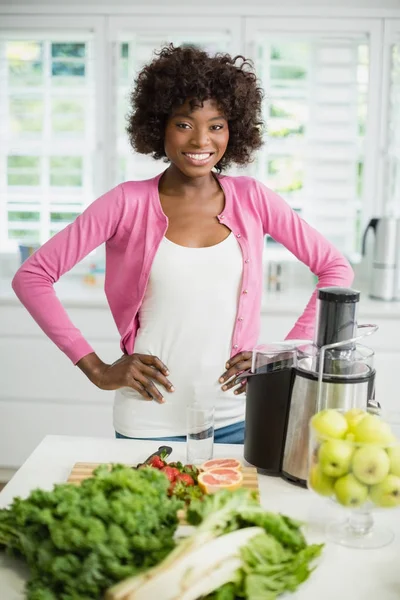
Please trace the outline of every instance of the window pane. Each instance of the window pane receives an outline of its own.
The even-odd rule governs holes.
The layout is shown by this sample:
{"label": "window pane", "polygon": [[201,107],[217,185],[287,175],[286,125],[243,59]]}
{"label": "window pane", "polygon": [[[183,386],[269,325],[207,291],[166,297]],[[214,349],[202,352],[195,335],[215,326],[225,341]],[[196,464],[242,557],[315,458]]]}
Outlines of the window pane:
{"label": "window pane", "polygon": [[9,229],[8,236],[9,240],[16,240],[21,242],[36,243],[40,242],[40,230]]}
{"label": "window pane", "polygon": [[40,98],[21,98],[11,97],[10,100],[9,105],[11,124],[11,129],[13,133],[21,134],[30,133],[36,133],[41,132],[43,128],[44,108],[43,100]]}
{"label": "window pane", "polygon": [[51,216],[51,222],[54,223],[69,223],[76,219],[79,215],[79,213],[75,212],[76,213],[64,212],[52,212],[50,216]]}
{"label": "window pane", "polygon": [[76,156],[59,156],[55,157],[50,157],[50,169],[52,170],[63,169],[61,170],[69,169],[69,170],[73,169],[81,170],[83,162],[82,157]]}
{"label": "window pane", "polygon": [[8,173],[7,182],[8,186],[40,186],[40,175],[32,173],[33,174],[19,173]]}
{"label": "window pane", "polygon": [[9,222],[14,221],[37,222],[41,221],[40,220],[40,212],[16,211],[8,211],[8,218]]}
{"label": "window pane", "polygon": [[86,43],[51,43],[51,54],[53,58],[67,57],[70,58],[80,58],[85,57],[86,51]]}
{"label": "window pane", "polygon": [[85,77],[85,63],[77,63],[54,61],[52,64],[52,73],[53,77]]}
{"label": "window pane", "polygon": [[66,186],[81,187],[83,183],[83,175],[82,170],[83,162],[81,157],[62,156],[64,157],[50,157],[50,186]]}
{"label": "window pane", "polygon": [[272,189],[279,193],[287,193],[297,191],[302,189],[304,176],[303,169],[303,161],[290,156],[282,156],[278,157],[272,157],[268,164],[268,172],[270,185]]}
{"label": "window pane", "polygon": [[60,173],[50,173],[50,186],[67,186],[82,187],[82,176],[79,174],[75,174],[59,172]]}
{"label": "window pane", "polygon": [[66,100],[52,99],[52,129],[54,133],[83,133],[85,129],[85,109],[82,100]]}
{"label": "window pane", "polygon": [[40,161],[39,157],[31,156],[7,156],[7,185],[12,186],[36,186],[40,185]]}
{"label": "window pane", "polygon": [[38,169],[40,165],[40,161],[39,157],[31,156],[8,156],[8,169]]}
{"label": "window pane", "polygon": [[41,85],[43,80],[43,69],[42,58],[43,44],[39,42],[19,41],[6,43],[6,55],[8,63],[8,72],[10,85],[15,86],[34,86]]}

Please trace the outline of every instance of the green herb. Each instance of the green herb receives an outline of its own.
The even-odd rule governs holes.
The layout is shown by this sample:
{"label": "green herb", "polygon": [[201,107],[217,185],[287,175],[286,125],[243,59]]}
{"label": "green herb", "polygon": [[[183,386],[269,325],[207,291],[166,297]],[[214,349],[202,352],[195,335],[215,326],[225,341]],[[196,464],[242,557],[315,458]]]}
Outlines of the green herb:
{"label": "green herb", "polygon": [[165,475],[154,469],[135,470],[116,464],[110,471],[106,466],[99,467],[91,478],[87,479],[79,486],[68,484],[56,485],[52,491],[35,490],[25,499],[15,498],[9,508],[0,510],[0,546],[10,554],[22,556],[30,566],[31,580],[28,586],[28,600],[84,600],[102,597],[104,590],[118,581],[149,568],[164,559],[175,546],[173,538],[178,523],[177,510],[183,505],[178,500],[167,496],[169,482]]}

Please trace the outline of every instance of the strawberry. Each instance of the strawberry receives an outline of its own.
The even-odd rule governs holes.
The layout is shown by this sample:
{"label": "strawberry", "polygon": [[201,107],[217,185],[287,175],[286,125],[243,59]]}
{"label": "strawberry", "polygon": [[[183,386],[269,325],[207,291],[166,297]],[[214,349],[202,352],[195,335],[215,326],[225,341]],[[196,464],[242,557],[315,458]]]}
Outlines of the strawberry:
{"label": "strawberry", "polygon": [[165,473],[168,478],[170,482],[174,482],[177,477],[179,474],[179,470],[176,468],[169,465],[165,465],[161,470]]}
{"label": "strawberry", "polygon": [[149,462],[150,465],[155,468],[160,470],[164,468],[165,464],[165,462],[157,455],[153,457],[152,457],[150,461]]}
{"label": "strawberry", "polygon": [[194,481],[192,477],[188,474],[184,473],[179,473],[176,478],[177,481],[182,481],[185,485],[189,486],[193,486],[194,485]]}

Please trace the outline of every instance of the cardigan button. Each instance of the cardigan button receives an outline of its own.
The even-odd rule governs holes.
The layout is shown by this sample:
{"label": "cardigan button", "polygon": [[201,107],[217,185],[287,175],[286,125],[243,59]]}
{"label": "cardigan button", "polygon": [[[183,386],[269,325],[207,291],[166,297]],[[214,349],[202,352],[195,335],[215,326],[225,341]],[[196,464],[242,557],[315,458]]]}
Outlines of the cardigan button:
{"label": "cardigan button", "polygon": [[245,259],[245,262],[246,264],[250,262],[250,260],[249,259]]}
{"label": "cardigan button", "polygon": [[238,347],[238,345],[236,344],[232,347],[235,349],[239,348]]}
{"label": "cardigan button", "polygon": [[244,289],[242,293],[244,294],[247,294],[248,292],[248,290],[246,289],[245,290]]}

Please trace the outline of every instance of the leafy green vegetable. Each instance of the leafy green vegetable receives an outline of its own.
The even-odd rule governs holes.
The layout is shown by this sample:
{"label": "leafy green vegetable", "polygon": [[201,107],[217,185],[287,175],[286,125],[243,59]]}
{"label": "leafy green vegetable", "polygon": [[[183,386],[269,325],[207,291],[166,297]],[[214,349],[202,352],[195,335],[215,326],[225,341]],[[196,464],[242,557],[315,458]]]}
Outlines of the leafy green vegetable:
{"label": "leafy green vegetable", "polygon": [[234,492],[222,491],[201,500],[193,500],[188,509],[187,521],[198,526],[193,534],[182,541],[169,556],[146,573],[128,578],[109,590],[106,596],[108,600],[125,600],[129,599],[146,600],[160,599],[167,600],[196,600],[200,598],[211,600],[235,600],[242,597],[251,600],[274,600],[285,591],[293,591],[308,578],[312,570],[310,564],[321,554],[322,545],[308,545],[300,529],[301,523],[285,516],[265,511],[250,490],[241,489]]}
{"label": "leafy green vegetable", "polygon": [[65,484],[56,485],[52,491],[35,490],[25,499],[15,498],[9,508],[0,510],[0,546],[10,554],[24,557],[30,568],[31,578],[27,590],[29,600],[87,600],[101,597],[105,589],[124,578],[143,571],[163,560],[175,546],[173,538],[178,522],[177,511],[183,504],[175,498],[167,496],[169,481],[161,472],[151,468],[135,470],[116,464],[110,471],[106,466],[99,467],[92,477],[82,482],[80,486]]}
{"label": "leafy green vegetable", "polygon": [[223,535],[231,531],[245,527],[259,526],[266,532],[251,539],[247,545],[241,548],[242,566],[239,571],[237,583],[227,583],[205,598],[212,600],[233,600],[237,598],[246,598],[250,600],[275,600],[281,594],[287,591],[294,591],[312,572],[311,563],[321,554],[323,545],[308,545],[301,530],[302,523],[286,516],[265,511],[247,489],[234,492],[222,491],[218,494],[206,497],[203,502],[193,502],[188,512],[188,521],[193,524],[199,524],[199,531],[211,525],[214,531],[219,531],[219,535]]}

